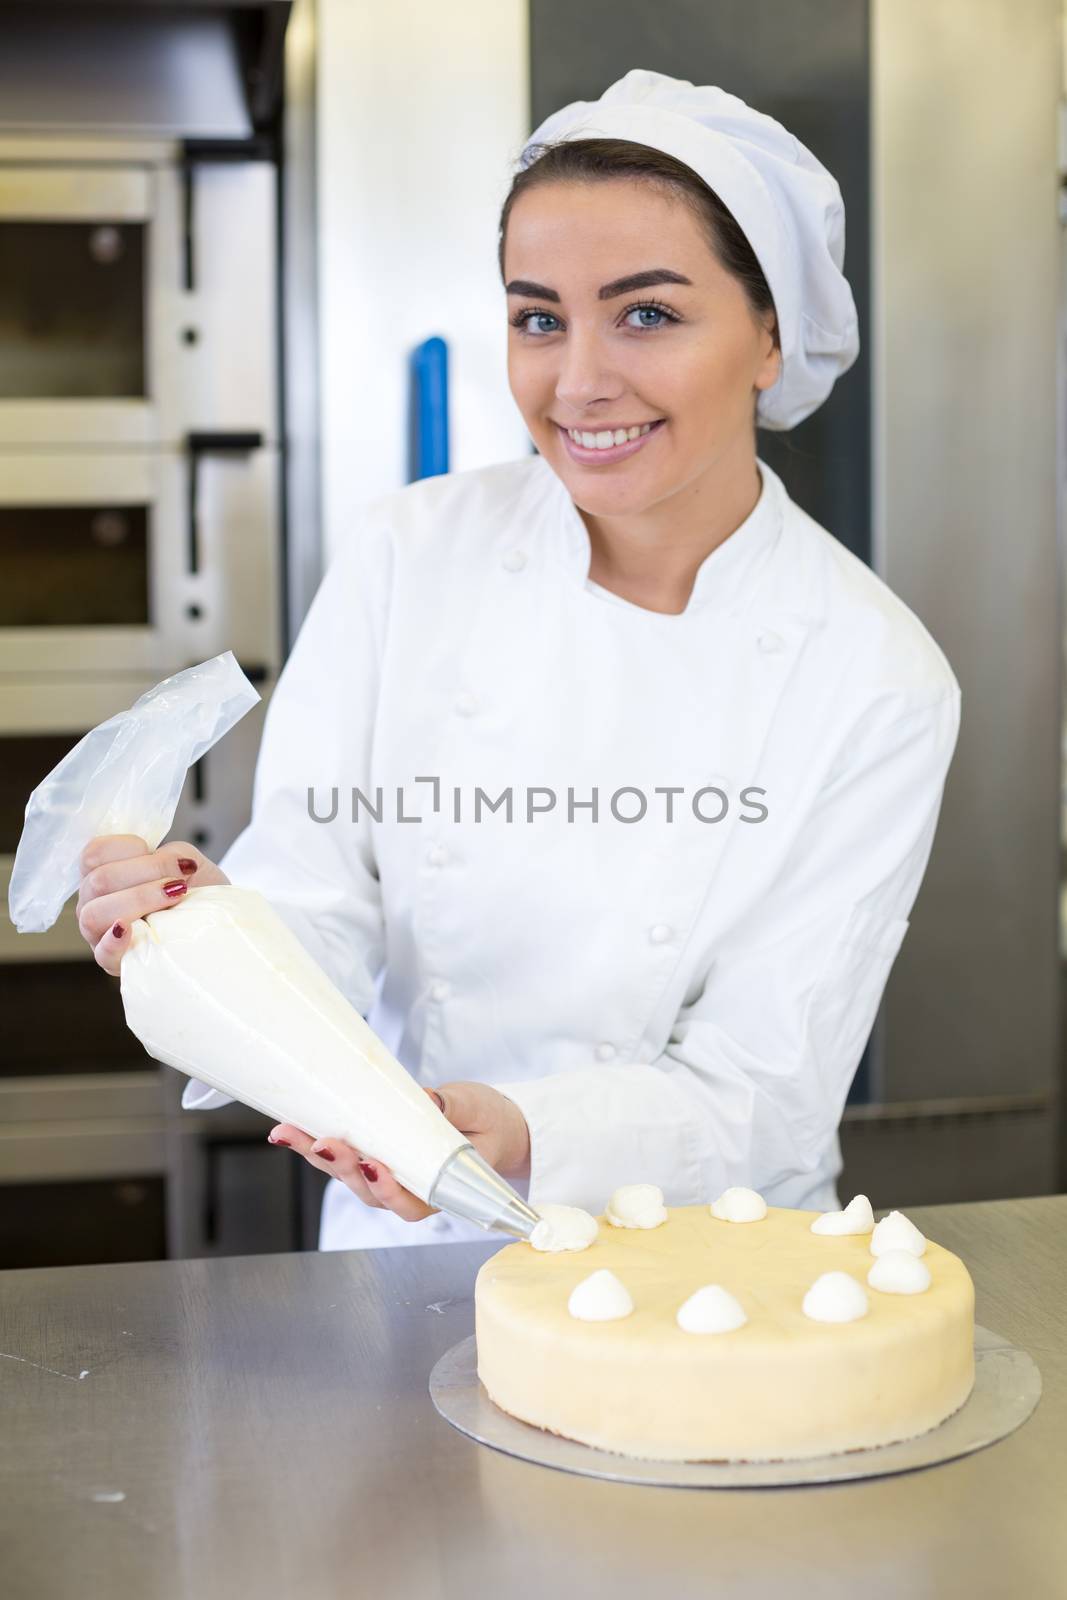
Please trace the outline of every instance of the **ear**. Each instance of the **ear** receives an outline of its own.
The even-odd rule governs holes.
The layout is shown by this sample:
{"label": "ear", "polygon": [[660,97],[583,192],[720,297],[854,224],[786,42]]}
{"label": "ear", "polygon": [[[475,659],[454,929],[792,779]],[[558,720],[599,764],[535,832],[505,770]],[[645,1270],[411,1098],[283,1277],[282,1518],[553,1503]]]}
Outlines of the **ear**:
{"label": "ear", "polygon": [[754,387],[760,391],[768,389],[778,381],[782,370],[782,357],[777,332],[777,322],[774,313],[769,313],[762,321],[764,338],[761,362],[754,379]]}

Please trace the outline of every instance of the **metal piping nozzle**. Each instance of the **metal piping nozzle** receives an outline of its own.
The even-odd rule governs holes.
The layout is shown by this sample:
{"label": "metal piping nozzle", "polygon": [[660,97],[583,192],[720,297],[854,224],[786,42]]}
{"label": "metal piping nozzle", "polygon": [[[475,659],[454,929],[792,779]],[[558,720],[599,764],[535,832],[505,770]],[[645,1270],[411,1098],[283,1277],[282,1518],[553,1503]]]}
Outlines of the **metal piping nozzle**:
{"label": "metal piping nozzle", "polygon": [[466,1144],[458,1149],[443,1165],[429,1194],[428,1203],[459,1218],[473,1223],[486,1230],[499,1230],[526,1241],[540,1219],[537,1214],[506,1181],[478,1153],[472,1145]]}

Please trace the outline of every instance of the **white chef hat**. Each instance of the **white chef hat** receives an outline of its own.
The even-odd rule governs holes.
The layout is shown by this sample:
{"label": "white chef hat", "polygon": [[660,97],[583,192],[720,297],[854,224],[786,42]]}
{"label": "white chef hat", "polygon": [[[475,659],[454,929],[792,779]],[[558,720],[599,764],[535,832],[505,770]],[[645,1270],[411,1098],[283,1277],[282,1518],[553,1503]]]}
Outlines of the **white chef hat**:
{"label": "white chef hat", "polygon": [[851,291],[843,272],[845,219],[839,184],[814,155],[778,122],[718,87],[696,85],[649,70],[634,69],[609,87],[597,102],[576,101],[552,114],[534,132],[519,156],[519,168],[529,167],[539,156],[537,146],[562,140],[609,137],[646,145],[675,157],[696,172],[727,206],[748,240],[770,287],[778,317],[782,369],[774,385],[759,395],[756,420],[765,428],[781,430],[792,427],[822,404],[837,377],[853,365],[859,350],[857,315]]}

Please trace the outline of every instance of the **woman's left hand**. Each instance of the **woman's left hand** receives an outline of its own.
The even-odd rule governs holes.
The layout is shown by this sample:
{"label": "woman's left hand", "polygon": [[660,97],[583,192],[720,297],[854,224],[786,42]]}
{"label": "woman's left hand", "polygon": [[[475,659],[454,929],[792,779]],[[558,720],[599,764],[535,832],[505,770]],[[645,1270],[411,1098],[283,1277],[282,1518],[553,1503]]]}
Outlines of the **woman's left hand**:
{"label": "woman's left hand", "polygon": [[[529,1176],[530,1144],[528,1127],[519,1107],[498,1091],[482,1083],[460,1081],[425,1090],[439,1105],[447,1119],[468,1138],[482,1156],[499,1174],[510,1179]],[[344,1183],[368,1206],[392,1211],[406,1221],[418,1221],[436,1211],[401,1185],[382,1162],[337,1139],[317,1140],[290,1124],[279,1124],[272,1129],[268,1142],[292,1148],[318,1170]]]}

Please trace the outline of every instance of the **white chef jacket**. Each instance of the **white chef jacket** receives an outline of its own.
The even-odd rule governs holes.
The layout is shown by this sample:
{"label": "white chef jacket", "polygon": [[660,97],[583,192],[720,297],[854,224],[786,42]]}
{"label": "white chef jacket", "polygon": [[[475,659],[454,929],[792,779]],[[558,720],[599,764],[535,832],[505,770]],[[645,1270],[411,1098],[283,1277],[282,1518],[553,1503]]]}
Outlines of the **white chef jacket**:
{"label": "white chef jacket", "polygon": [[[775,1206],[836,1208],[840,1114],[926,866],[958,730],[960,690],[945,657],[913,613],[868,568],[791,501],[780,478],[761,461],[762,496],[746,521],[701,563],[684,613],[656,614],[589,582],[589,534],[565,486],[540,455],[417,482],[372,503],[330,567],[271,699],[257,768],[252,820],[221,863],[233,882],[259,888],[420,1084],[467,1078],[492,1083],[523,1110],[531,1140],[530,1202],[557,1201],[600,1212],[618,1184],[658,1183],[669,1205],[706,1203],[731,1184],[752,1186]],[[325,1193],[322,1248],[485,1238],[478,1229],[442,1215],[413,1224],[365,1206],[336,1180]],[[499,803],[474,821],[475,790]],[[352,788],[381,810],[379,822],[360,801],[352,821]]]}

